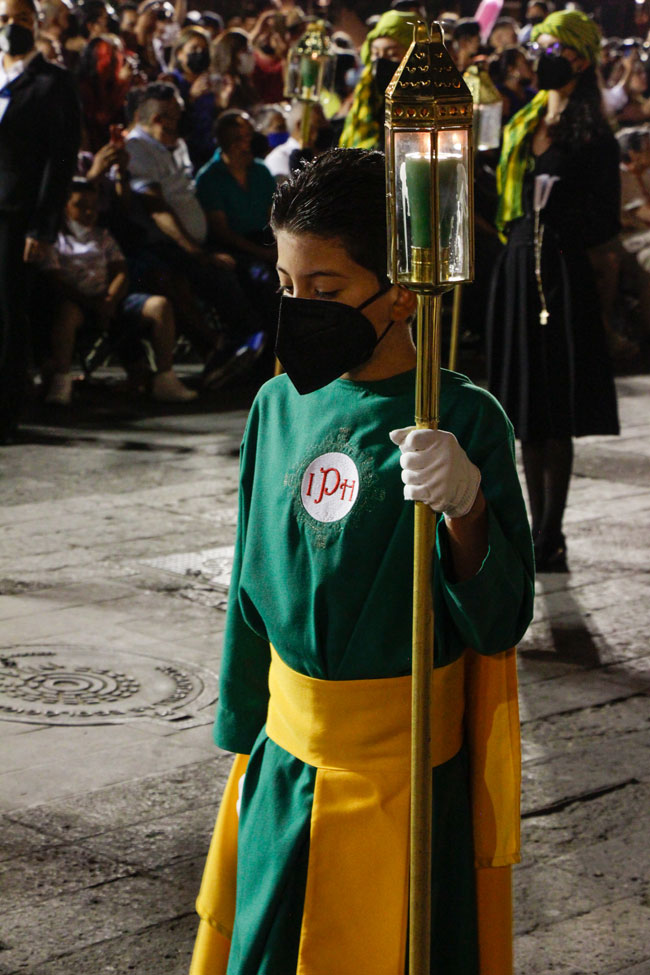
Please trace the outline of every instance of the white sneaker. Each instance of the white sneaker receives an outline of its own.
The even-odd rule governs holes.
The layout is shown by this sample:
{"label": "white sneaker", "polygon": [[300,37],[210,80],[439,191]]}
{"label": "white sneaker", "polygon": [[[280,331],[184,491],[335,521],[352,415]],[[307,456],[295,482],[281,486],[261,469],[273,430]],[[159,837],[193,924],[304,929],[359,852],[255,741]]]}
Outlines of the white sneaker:
{"label": "white sneaker", "polygon": [[184,403],[193,401],[198,397],[198,393],[186,387],[172,369],[167,371],[158,373],[153,377],[152,392],[153,398],[157,401],[167,403]]}
{"label": "white sneaker", "polygon": [[49,389],[44,400],[45,404],[52,405],[62,405],[66,406],[71,404],[73,378],[71,373],[54,373],[51,379]]}

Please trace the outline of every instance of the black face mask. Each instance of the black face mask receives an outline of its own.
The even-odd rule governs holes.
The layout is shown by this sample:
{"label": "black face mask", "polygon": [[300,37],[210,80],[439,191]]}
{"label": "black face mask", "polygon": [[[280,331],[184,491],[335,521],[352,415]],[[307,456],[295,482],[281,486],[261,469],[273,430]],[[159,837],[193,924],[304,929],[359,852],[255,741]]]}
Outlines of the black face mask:
{"label": "black face mask", "polygon": [[208,69],[210,65],[210,56],[207,50],[189,52],[185,59],[188,70],[196,75],[200,75]]}
{"label": "black face mask", "polygon": [[530,25],[531,27],[536,25],[542,22],[546,18],[543,16],[534,16],[526,18],[526,23]]}
{"label": "black face mask", "polygon": [[26,27],[16,24],[9,24],[0,31],[0,50],[12,57],[18,57],[31,51],[34,46],[34,33]]}
{"label": "black face mask", "polygon": [[372,74],[375,87],[380,94],[384,95],[399,65],[399,62],[385,58],[378,58],[372,62]]}
{"label": "black face mask", "polygon": [[542,53],[538,58],[536,70],[537,74],[537,82],[539,89],[548,90],[558,90],[574,79],[575,75],[570,61],[561,55]]}
{"label": "black face mask", "polygon": [[334,301],[285,297],[281,298],[275,353],[299,394],[305,394],[324,387],[345,373],[358,367],[368,360],[394,323],[390,322],[379,339],[371,322],[362,314],[362,310],[387,292],[391,286],[387,285],[357,307]]}

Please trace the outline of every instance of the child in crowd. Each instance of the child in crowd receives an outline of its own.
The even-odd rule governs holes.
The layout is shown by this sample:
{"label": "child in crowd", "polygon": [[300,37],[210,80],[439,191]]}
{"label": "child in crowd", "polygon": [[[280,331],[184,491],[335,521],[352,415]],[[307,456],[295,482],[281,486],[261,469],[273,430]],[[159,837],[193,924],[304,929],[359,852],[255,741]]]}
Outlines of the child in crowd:
{"label": "child in crowd", "polygon": [[98,210],[97,189],[93,183],[83,178],[74,178],[65,210],[64,226],[54,244],[45,246],[39,265],[54,286],[56,297],[50,340],[50,356],[42,369],[47,385],[45,403],[67,406],[71,401],[72,383],[71,369],[77,330],[89,321],[101,332],[116,328],[117,322],[142,334],[148,332],[153,349],[157,370],[152,382],[152,395],[157,401],[173,403],[190,402],[198,393],[187,388],[174,372],[172,364],[175,339],[175,325],[172,307],[166,298],[156,295],[129,292],[125,258],[108,230],[97,226]]}

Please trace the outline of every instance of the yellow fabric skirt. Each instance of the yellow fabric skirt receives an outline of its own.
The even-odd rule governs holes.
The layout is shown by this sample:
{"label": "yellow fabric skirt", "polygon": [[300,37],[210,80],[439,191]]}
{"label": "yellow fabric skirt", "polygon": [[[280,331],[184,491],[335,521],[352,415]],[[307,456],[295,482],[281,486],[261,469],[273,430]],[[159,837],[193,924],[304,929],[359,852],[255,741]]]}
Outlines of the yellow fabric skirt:
{"label": "yellow fabric skirt", "polygon": [[[266,729],[268,737],[289,753],[317,769],[310,829],[310,850],[297,975],[400,975],[404,972],[408,898],[408,845],[411,677],[350,681],[327,681],[307,677],[290,669],[272,648],[269,678],[270,698]],[[480,975],[511,975],[512,943],[510,865],[519,860],[519,737],[515,659],[513,650],[487,658],[469,651],[452,664],[434,670],[432,680],[432,738],[434,767],[452,759],[467,738],[471,759],[471,784],[476,872]],[[237,756],[223,797],[197,902],[200,923],[190,975],[224,975],[235,914],[237,844],[237,795],[248,757]],[[373,864],[373,890],[379,888],[384,916],[395,917],[396,925],[384,925],[367,907],[366,867]]]}

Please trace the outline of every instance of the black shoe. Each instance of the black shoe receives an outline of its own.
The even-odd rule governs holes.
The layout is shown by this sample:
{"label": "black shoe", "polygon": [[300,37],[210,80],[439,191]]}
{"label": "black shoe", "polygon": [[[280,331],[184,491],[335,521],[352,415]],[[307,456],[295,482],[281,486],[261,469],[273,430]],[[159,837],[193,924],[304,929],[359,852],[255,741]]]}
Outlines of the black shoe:
{"label": "black shoe", "polygon": [[568,573],[567,552],[565,539],[562,533],[550,539],[541,532],[534,540],[535,565],[537,573]]}

